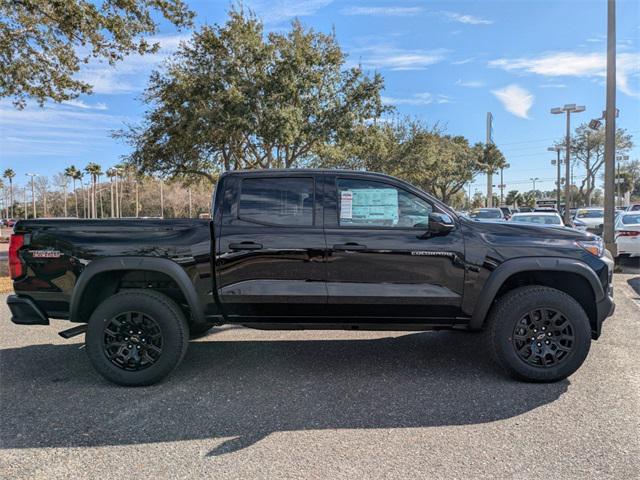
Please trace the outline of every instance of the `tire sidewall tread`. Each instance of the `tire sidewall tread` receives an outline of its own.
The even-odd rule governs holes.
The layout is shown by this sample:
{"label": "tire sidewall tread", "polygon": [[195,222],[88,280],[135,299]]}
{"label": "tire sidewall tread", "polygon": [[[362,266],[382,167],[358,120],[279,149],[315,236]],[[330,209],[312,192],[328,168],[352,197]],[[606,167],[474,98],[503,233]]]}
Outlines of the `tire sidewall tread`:
{"label": "tire sidewall tread", "polygon": [[[513,290],[507,293],[496,302],[489,315],[487,333],[495,361],[516,379],[533,382],[554,382],[564,379],[575,372],[583,363],[589,352],[591,341],[591,329],[588,317],[581,305],[572,297],[564,292],[550,287],[540,286],[525,286]],[[527,363],[517,355],[512,342],[513,331],[516,324],[527,311],[543,307],[556,308],[571,320],[574,331],[574,346],[570,356],[562,360],[559,365],[546,368],[536,367]]]}
{"label": "tire sidewall tread", "polygon": [[[87,354],[91,363],[98,373],[113,383],[128,386],[145,386],[157,383],[167,376],[180,364],[186,352],[189,339],[189,330],[187,321],[182,311],[174,301],[162,293],[151,290],[133,289],[120,292],[110,297],[99,305],[94,311],[89,319],[85,341]],[[105,356],[103,342],[105,324],[118,313],[137,310],[149,314],[160,327],[163,337],[163,351],[157,362],[141,371],[126,371],[116,366]]]}

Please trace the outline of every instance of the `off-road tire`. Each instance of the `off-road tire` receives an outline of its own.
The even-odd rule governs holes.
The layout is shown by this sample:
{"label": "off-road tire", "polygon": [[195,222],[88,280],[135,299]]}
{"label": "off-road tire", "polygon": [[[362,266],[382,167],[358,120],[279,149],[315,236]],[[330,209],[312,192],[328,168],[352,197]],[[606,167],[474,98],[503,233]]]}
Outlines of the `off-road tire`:
{"label": "off-road tire", "polygon": [[[507,293],[494,304],[487,319],[486,333],[496,362],[513,377],[520,380],[534,382],[554,382],[564,379],[574,373],[584,362],[589,352],[591,341],[591,330],[588,317],[581,305],[571,296],[559,290],[543,286],[527,286],[515,289]],[[533,365],[521,357],[516,346],[516,326],[526,322],[529,314],[539,309],[547,309],[558,312],[570,323],[573,339],[571,351],[555,365]],[[533,340],[527,351],[533,351],[537,341]]]}
{"label": "off-road tire", "polygon": [[[175,302],[164,294],[152,290],[140,289],[133,289],[120,292],[108,298],[95,309],[89,320],[86,336],[86,349],[90,362],[97,372],[113,383],[126,386],[143,386],[155,384],[171,373],[181,362],[187,349],[189,337],[189,329],[184,314]],[[115,364],[109,357],[105,346],[106,330],[112,320],[127,312],[138,312],[152,318],[160,332],[162,345],[161,351],[154,363],[136,371],[128,370]]]}

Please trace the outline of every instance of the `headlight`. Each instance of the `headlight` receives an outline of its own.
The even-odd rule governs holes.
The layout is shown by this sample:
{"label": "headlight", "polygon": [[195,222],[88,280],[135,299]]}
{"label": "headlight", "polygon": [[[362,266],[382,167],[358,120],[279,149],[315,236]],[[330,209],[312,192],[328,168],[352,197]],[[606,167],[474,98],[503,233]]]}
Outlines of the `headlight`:
{"label": "headlight", "polygon": [[597,239],[586,241],[577,241],[576,244],[583,249],[588,252],[595,256],[600,257],[604,254],[604,244],[602,238],[598,237]]}

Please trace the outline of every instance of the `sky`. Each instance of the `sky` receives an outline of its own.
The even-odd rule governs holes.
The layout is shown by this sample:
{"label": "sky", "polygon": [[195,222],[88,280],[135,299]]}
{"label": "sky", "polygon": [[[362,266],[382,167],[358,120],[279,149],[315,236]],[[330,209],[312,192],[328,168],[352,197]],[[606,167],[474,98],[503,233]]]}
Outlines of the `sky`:
{"label": "sky", "polygon": [[[586,106],[586,111],[572,116],[573,125],[601,116],[605,105],[606,0],[465,1],[377,0],[244,0],[244,5],[254,10],[263,19],[266,32],[287,30],[293,18],[298,18],[307,26],[326,33],[333,30],[351,65],[360,64],[368,73],[380,72],[385,79],[384,102],[395,106],[398,113],[446,127],[448,133],[466,136],[472,142],[485,140],[487,111],[493,114],[493,141],[501,148],[511,167],[503,172],[506,189],[530,190],[533,178],[538,178],[536,188],[546,190],[554,189],[555,169],[550,162],[554,155],[545,149],[564,136],[565,116],[550,114],[549,109],[571,103]],[[48,104],[42,108],[33,103],[20,112],[6,99],[0,102],[0,169],[12,168],[17,172],[16,185],[26,184],[28,172],[51,176],[72,164],[82,168],[89,162],[98,162],[105,168],[118,162],[130,148],[110,136],[110,131],[140,122],[145,109],[140,98],[151,70],[160,68],[182,40],[189,39],[189,31],[177,32],[172,26],[163,24],[155,39],[163,46],[157,54],[129,57],[115,68],[93,63],[82,70],[80,77],[94,85],[94,93],[63,104]],[[620,111],[617,125],[628,130],[640,144],[640,1],[617,0],[617,105]],[[196,13],[196,25],[224,23],[230,2],[215,0],[186,0]],[[486,192],[486,179],[480,175],[472,186],[472,191]],[[640,158],[640,145],[630,152],[631,159]],[[579,181],[585,173],[577,169],[574,174]]]}

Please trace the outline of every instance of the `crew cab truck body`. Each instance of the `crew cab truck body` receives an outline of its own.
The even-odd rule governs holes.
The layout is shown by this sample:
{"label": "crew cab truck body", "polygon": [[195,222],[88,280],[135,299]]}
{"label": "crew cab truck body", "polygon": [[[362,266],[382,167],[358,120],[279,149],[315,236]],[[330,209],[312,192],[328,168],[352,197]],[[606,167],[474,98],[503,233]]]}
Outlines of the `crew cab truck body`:
{"label": "crew cab truck body", "polygon": [[125,385],[147,385],[161,380],[180,363],[190,338],[218,325],[233,323],[261,329],[365,329],[408,330],[462,329],[485,331],[484,341],[489,342],[500,364],[513,376],[528,381],[556,381],[573,373],[586,358],[591,340],[599,337],[603,320],[613,312],[612,259],[597,236],[564,227],[539,227],[527,224],[478,222],[460,217],[440,201],[399,179],[368,172],[300,169],[232,172],[221,175],[212,203],[212,220],[20,220],[11,241],[9,258],[15,293],[7,298],[15,324],[48,325],[49,318],[66,319],[79,325],[60,334],[66,337],[86,332],[86,348],[92,364],[107,379]]}

